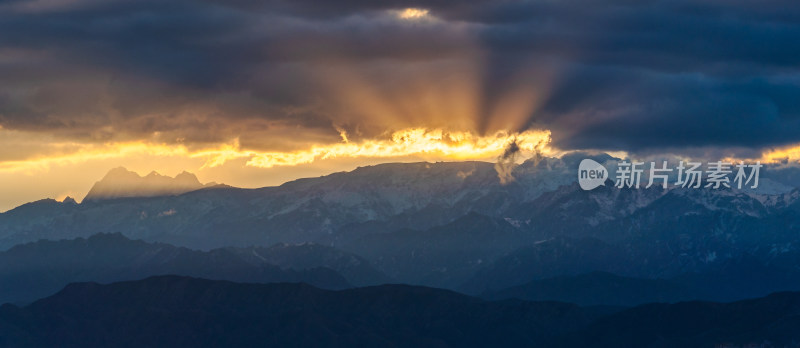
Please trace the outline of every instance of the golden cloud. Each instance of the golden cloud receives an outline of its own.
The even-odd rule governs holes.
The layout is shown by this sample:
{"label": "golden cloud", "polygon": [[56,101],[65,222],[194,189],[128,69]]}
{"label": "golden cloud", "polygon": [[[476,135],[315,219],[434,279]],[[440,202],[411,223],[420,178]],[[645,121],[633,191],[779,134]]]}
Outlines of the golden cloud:
{"label": "golden cloud", "polygon": [[90,161],[133,156],[176,157],[204,160],[203,168],[214,168],[234,159],[246,159],[246,166],[264,168],[306,164],[321,160],[340,158],[394,158],[417,156],[438,160],[494,160],[511,142],[515,142],[523,152],[531,153],[552,154],[553,150],[549,148],[550,132],[546,130],[530,130],[522,132],[499,131],[490,135],[480,136],[471,132],[420,128],[409,128],[396,131],[378,139],[368,139],[357,141],[347,141],[346,135],[342,131],[343,143],[313,145],[308,148],[295,151],[264,151],[242,148],[237,138],[228,143],[196,149],[180,144],[175,145],[142,141],[95,144],[71,142],[54,142],[47,145],[48,152],[20,160],[0,161],[0,172],[34,172],[48,169],[52,166],[77,164]]}
{"label": "golden cloud", "polygon": [[489,136],[479,136],[469,132],[450,132],[439,129],[411,128],[393,132],[387,139],[378,139],[314,146],[309,149],[292,152],[262,152],[241,150],[237,142],[217,149],[196,152],[190,156],[206,158],[206,167],[214,167],[233,159],[248,158],[247,166],[266,168],[277,166],[288,166],[311,163],[318,160],[347,157],[352,158],[387,158],[419,155],[442,159],[466,160],[471,159],[492,159],[501,153],[510,142],[516,142],[522,151],[549,153],[550,132],[545,130],[532,130],[516,133],[501,131]]}
{"label": "golden cloud", "polygon": [[422,18],[429,16],[429,10],[425,9],[417,8],[407,8],[398,12],[398,17],[402,19],[410,20]]}
{"label": "golden cloud", "polygon": [[792,162],[796,163],[800,162],[800,144],[795,144],[793,145],[787,146],[770,150],[763,153],[760,159],[761,163],[775,163]]}

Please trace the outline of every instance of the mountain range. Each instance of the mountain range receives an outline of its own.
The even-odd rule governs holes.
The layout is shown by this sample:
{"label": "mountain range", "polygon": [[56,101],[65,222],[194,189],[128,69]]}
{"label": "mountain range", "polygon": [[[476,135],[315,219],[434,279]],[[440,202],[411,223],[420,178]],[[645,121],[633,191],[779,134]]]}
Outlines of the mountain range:
{"label": "mountain range", "polygon": [[201,184],[195,175],[184,171],[174,177],[164,176],[154,171],[145,176],[141,176],[123,167],[119,167],[110,170],[102,179],[94,184],[83,200],[87,202],[121,198],[162,196],[175,195],[211,187],[225,187],[213,182],[205,184]]}
{"label": "mountain range", "polygon": [[[6,264],[28,263],[13,247],[42,240],[62,240],[57,248],[69,249],[69,240],[92,240],[96,234],[118,233],[130,242],[180,250],[182,255],[216,260],[218,254],[236,262],[234,268],[257,267],[302,272],[323,267],[345,281],[336,284],[320,283],[313,277],[223,278],[198,269],[178,271],[164,266],[146,268],[138,273],[125,269],[122,278],[99,276],[89,262],[78,268],[88,276],[59,278],[38,295],[50,294],[68,282],[128,280],[168,273],[242,281],[304,281],[330,288],[400,283],[438,287],[489,298],[555,299],[585,304],[635,305],[650,301],[670,302],[693,299],[733,301],[785,290],[800,290],[800,190],[789,185],[791,181],[763,178],[764,190],[722,190],[674,188],[620,189],[610,183],[592,191],[582,191],[575,181],[578,155],[529,160],[514,168],[512,181],[500,184],[493,164],[484,162],[394,163],[359,168],[353,171],[293,181],[277,187],[243,189],[226,186],[196,186],[193,191],[149,197],[120,197],[58,202],[52,199],[33,202],[0,214],[0,249],[5,249]],[[117,168],[100,182],[129,191],[131,186],[114,178],[139,176]],[[603,297],[576,291],[588,280],[612,295]],[[605,155],[591,157],[612,168],[617,160]],[[649,292],[653,284],[672,284],[665,293]],[[615,286],[625,287],[619,293],[643,291],[641,296],[613,295]],[[147,256],[130,256],[123,265]],[[88,253],[77,249],[63,253]],[[32,300],[8,296],[13,301]],[[99,250],[118,248],[95,246]]]}
{"label": "mountain range", "polygon": [[559,302],[487,301],[444,290],[404,285],[387,285],[339,291],[322,290],[305,284],[246,284],[161,275],[143,280],[102,285],[95,283],[73,283],[54,295],[22,307],[7,304],[0,307],[0,346],[19,346],[237,346],[273,345],[304,347],[308,346],[481,347],[492,346],[567,347],[694,347],[759,345],[772,347],[795,346],[800,342],[800,293],[778,293],[762,298],[730,303],[684,302],[673,304],[649,304],[627,309],[603,307],[585,307]]}
{"label": "mountain range", "polygon": [[427,228],[449,222],[473,210],[496,217],[517,202],[532,199],[573,179],[562,174],[568,170],[564,161],[554,159],[552,164],[531,162],[517,167],[519,179],[507,185],[500,185],[492,163],[475,162],[385,164],[359,168],[351,172],[333,174],[318,178],[296,180],[277,187],[246,189],[227,187],[197,190],[182,194],[153,197],[136,197],[108,200],[85,199],[81,204],[43,200],[23,205],[0,215],[0,249],[40,239],[57,239],[83,237],[102,232],[119,232],[133,238],[172,243],[176,245],[207,249],[224,246],[269,245],[282,242],[292,243],[327,240],[337,237],[336,231],[350,225],[372,222],[386,222],[396,227]]}
{"label": "mountain range", "polygon": [[16,246],[0,254],[0,303],[10,302],[25,303],[53,294],[69,283],[84,281],[108,282],[139,279],[154,275],[179,275],[200,277],[211,279],[253,282],[303,282],[323,288],[340,289],[352,286],[342,273],[360,281],[373,281],[373,285],[382,282],[382,275],[356,256],[321,246],[313,246],[313,252],[306,251],[310,246],[287,246],[239,248],[223,248],[206,251],[191,250],[162,243],[150,243],[129,239],[119,234],[99,234],[91,237],[57,241],[40,241]]}

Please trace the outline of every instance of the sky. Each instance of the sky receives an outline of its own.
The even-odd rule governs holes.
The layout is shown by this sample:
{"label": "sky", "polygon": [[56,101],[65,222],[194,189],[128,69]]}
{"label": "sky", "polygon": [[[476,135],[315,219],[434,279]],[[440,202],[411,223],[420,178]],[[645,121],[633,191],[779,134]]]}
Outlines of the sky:
{"label": "sky", "polygon": [[537,153],[555,156],[578,150],[603,151],[639,157],[670,155],[712,159],[736,158],[788,163],[800,161],[800,6],[794,1],[646,1],[612,0],[453,1],[283,0],[261,1],[41,0],[0,0],[0,211],[41,198],[81,197],[110,169],[122,165],[143,175],[154,170],[170,176],[187,169],[204,182],[214,181],[242,187],[259,187],[383,162],[477,160],[496,161],[513,142],[526,157]]}

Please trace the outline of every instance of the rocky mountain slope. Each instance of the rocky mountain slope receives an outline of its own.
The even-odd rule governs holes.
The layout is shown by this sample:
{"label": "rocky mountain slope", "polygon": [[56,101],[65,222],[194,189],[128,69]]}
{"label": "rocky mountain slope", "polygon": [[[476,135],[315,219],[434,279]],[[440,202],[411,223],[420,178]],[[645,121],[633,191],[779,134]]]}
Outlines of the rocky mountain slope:
{"label": "rocky mountain slope", "polygon": [[184,171],[173,178],[162,175],[154,171],[145,176],[141,176],[122,167],[118,167],[111,170],[99,181],[94,184],[83,200],[87,202],[121,198],[138,197],[147,197],[175,195],[210,187],[219,186],[215,183],[201,184],[195,175]]}

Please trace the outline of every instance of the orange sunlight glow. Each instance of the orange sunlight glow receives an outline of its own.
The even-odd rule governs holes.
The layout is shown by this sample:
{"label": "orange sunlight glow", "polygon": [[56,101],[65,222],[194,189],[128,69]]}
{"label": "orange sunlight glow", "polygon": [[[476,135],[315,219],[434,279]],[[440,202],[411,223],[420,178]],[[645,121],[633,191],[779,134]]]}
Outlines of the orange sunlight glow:
{"label": "orange sunlight glow", "polygon": [[52,166],[77,164],[89,161],[140,155],[159,157],[176,157],[200,159],[204,161],[203,168],[213,168],[235,159],[247,159],[246,165],[251,167],[266,168],[277,166],[292,166],[311,163],[320,160],[339,158],[389,158],[409,156],[417,156],[440,160],[494,160],[510,143],[515,141],[524,153],[554,154],[553,150],[549,147],[551,133],[547,130],[531,130],[515,133],[499,131],[491,135],[479,136],[471,132],[455,131],[447,131],[440,129],[410,128],[393,132],[380,139],[363,140],[358,142],[348,141],[345,134],[341,143],[315,145],[307,149],[284,152],[268,152],[242,148],[237,138],[229,143],[201,149],[191,149],[181,144],[174,145],[143,142],[125,142],[98,144],[88,144],[68,142],[51,144],[52,152],[27,159],[19,160],[0,161],[0,172],[25,172],[29,173],[47,170]]}
{"label": "orange sunlight glow", "polygon": [[796,144],[789,146],[770,150],[764,153],[760,159],[762,163],[773,163],[792,162],[796,163],[800,162],[800,145]]}
{"label": "orange sunlight glow", "polygon": [[428,16],[430,10],[418,8],[406,8],[398,13],[398,18],[409,20],[422,18]]}
{"label": "orange sunlight glow", "polygon": [[[148,155],[157,157],[186,156],[190,153],[184,145],[172,146],[164,144],[155,144],[143,142],[128,142],[97,144],[89,144],[69,142],[61,143],[49,144],[56,154],[45,154],[22,160],[0,161],[0,172],[21,172],[30,173],[48,170],[51,166],[76,164],[94,160],[100,160],[114,158],[121,158],[132,155]],[[59,149],[68,149],[71,151],[59,151]]]}
{"label": "orange sunlight glow", "polygon": [[241,150],[237,142],[217,149],[197,152],[190,156],[205,158],[207,163],[203,167],[213,167],[221,165],[229,160],[248,157],[247,166],[266,168],[277,166],[290,166],[309,163],[319,160],[347,157],[352,158],[386,158],[419,155],[442,159],[465,160],[490,160],[499,155],[514,140],[523,152],[549,154],[553,152],[549,147],[550,139],[550,132],[546,130],[530,130],[518,133],[500,131],[488,136],[478,136],[470,132],[450,132],[439,129],[409,128],[392,133],[388,139],[366,140],[358,143],[350,142],[314,146],[309,149],[292,152],[262,152]]}
{"label": "orange sunlight glow", "polygon": [[728,156],[721,159],[721,161],[731,163],[738,163],[740,162],[753,163],[757,161],[763,164],[782,164],[793,163],[797,164],[800,163],[800,144],[793,144],[791,145],[763,150],[758,157],[746,157]]}

